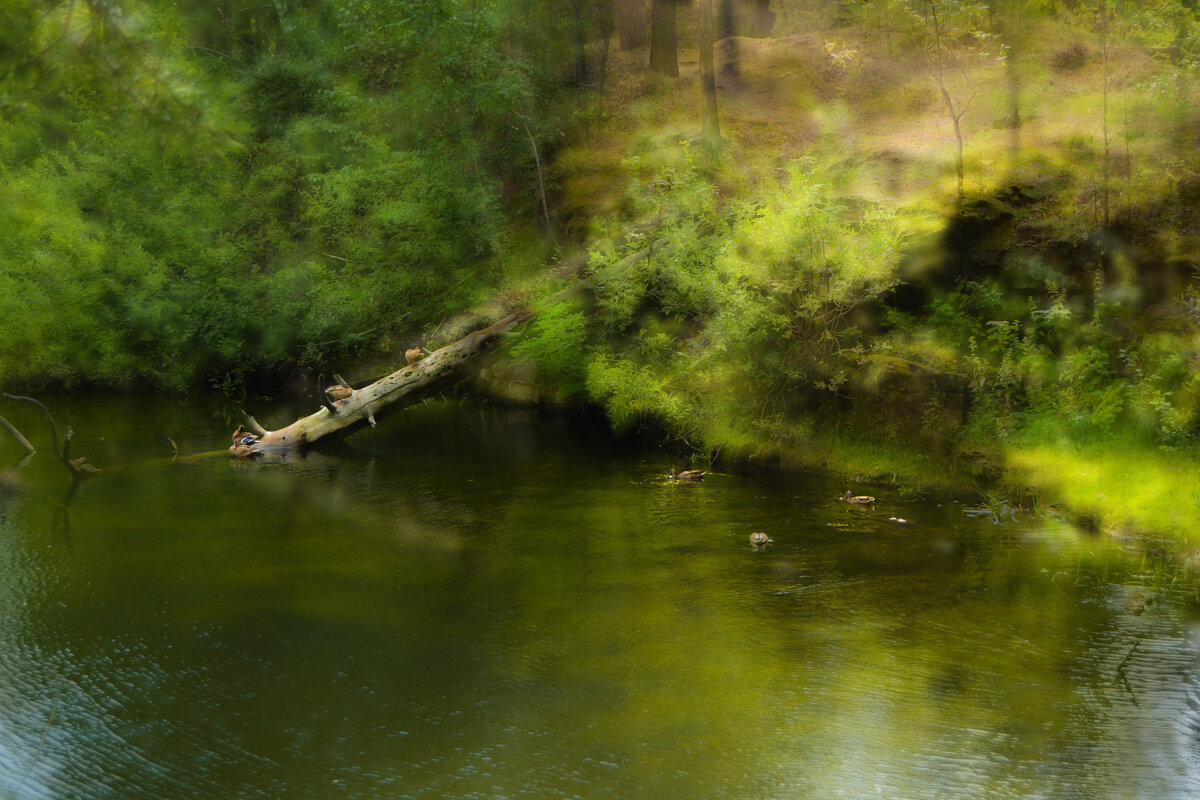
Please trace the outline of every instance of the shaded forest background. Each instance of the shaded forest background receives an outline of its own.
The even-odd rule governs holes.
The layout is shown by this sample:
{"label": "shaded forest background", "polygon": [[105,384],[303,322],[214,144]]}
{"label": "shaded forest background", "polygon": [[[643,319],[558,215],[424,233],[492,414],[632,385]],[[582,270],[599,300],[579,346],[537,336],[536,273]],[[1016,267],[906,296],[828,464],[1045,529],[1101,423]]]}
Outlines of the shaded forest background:
{"label": "shaded forest background", "polygon": [[298,374],[400,359],[406,346],[436,346],[439,322],[473,308],[534,306],[540,313],[511,352],[541,400],[602,404],[616,428],[654,427],[709,460],[723,455],[829,465],[869,477],[915,473],[949,461],[982,479],[1007,467],[1035,485],[1062,484],[1061,459],[1087,465],[1068,500],[1095,508],[1102,486],[1125,485],[1105,513],[1173,529],[1200,517],[1200,488],[1190,467],[1200,423],[1197,87],[1200,26],[1193,0],[997,0],[989,4],[946,0],[569,0],[383,0],[174,3],[163,0],[0,1],[0,163],[8,200],[0,206],[0,370],[5,388],[87,385],[263,390]]}

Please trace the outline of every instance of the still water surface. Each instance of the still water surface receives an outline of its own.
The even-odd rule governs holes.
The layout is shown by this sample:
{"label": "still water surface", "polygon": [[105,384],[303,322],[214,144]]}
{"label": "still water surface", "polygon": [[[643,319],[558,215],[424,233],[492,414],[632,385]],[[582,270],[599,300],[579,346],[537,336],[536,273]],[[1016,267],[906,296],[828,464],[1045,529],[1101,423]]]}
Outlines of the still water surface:
{"label": "still water surface", "polygon": [[[168,453],[168,435],[188,454],[224,446],[234,421],[217,401],[158,402],[151,412],[134,400],[63,399],[53,408],[79,432],[73,450],[110,469],[68,499],[66,473],[44,449],[0,486],[0,797],[7,798],[587,798],[1193,798],[1200,795],[1199,636],[1182,592],[1159,560],[1027,515],[1004,525],[965,516],[955,498],[884,491],[876,509],[853,509],[836,498],[847,487],[813,476],[716,474],[699,486],[667,482],[668,457],[612,443],[602,429],[532,412],[432,404],[409,409],[336,450],[285,463],[244,464],[223,457],[146,465]],[[40,445],[49,442],[36,412],[6,404],[4,412]],[[751,531],[766,531],[775,541],[761,552],[748,546]],[[0,469],[17,463],[18,449],[0,440]],[[271,427],[296,415],[282,409],[259,416]]]}

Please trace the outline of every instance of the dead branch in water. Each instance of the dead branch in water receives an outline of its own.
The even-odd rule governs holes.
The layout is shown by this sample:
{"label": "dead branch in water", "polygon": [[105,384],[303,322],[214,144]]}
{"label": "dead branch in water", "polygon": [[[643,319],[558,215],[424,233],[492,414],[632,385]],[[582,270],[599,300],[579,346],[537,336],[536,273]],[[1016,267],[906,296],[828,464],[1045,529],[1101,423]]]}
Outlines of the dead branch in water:
{"label": "dead branch in water", "polygon": [[33,404],[42,410],[50,427],[56,456],[60,462],[64,464],[76,479],[89,477],[97,473],[99,469],[87,463],[86,456],[71,460],[69,456],[70,448],[70,442],[74,435],[73,429],[68,425],[61,449],[58,443],[57,429],[52,414],[46,406],[34,398],[4,393],[4,397],[11,400]]}

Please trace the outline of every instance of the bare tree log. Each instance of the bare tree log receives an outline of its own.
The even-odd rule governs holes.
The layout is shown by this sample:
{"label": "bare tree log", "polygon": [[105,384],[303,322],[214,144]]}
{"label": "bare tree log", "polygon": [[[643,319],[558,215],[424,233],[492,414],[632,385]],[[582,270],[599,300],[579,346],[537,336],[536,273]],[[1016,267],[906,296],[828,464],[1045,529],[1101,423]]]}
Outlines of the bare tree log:
{"label": "bare tree log", "polygon": [[346,435],[367,425],[374,426],[377,417],[388,411],[397,410],[438,390],[462,376],[467,365],[494,341],[531,316],[528,311],[521,311],[435,351],[426,357],[351,393],[348,397],[332,402],[333,412],[325,407],[278,430],[266,431],[247,414],[248,427],[257,435],[244,435],[241,428],[236,431],[229,454],[243,458],[250,458],[273,451],[304,448],[324,438],[336,435]]}
{"label": "bare tree log", "polygon": [[21,433],[17,428],[7,421],[4,417],[0,416],[0,423],[17,441],[26,451],[29,455],[37,452],[33,446]]}

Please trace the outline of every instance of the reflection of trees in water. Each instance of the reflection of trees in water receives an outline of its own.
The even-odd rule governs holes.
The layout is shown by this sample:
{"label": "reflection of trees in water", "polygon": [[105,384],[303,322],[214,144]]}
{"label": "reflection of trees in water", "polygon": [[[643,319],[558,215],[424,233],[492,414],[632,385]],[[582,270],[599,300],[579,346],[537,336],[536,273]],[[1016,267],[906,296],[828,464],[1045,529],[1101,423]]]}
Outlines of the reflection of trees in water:
{"label": "reflection of trees in water", "polygon": [[[494,785],[517,786],[517,774],[556,793],[567,784],[544,765],[572,764],[572,777],[620,796],[666,796],[721,785],[729,795],[871,796],[877,781],[889,796],[1030,796],[1047,788],[1102,798],[1151,776],[1176,798],[1194,777],[1170,768],[1191,763],[1193,647],[1183,638],[1169,603],[1128,611],[1119,585],[1132,582],[1128,558],[1102,542],[938,513],[917,502],[852,513],[823,479],[749,479],[716,473],[697,486],[666,481],[667,458],[636,459],[557,418],[442,409],[397,415],[382,429],[284,463],[202,462],[109,477],[80,491],[72,506],[72,548],[53,536],[48,491],[20,495],[19,533],[0,527],[0,566],[18,574],[0,582],[0,637],[20,626],[39,652],[0,660],[0,709],[21,708],[18,761],[33,753],[51,702],[54,669],[68,680],[43,764],[75,751],[83,764],[137,776],[146,753],[206,786],[295,787],[328,764],[401,765],[421,787],[479,788],[465,772],[491,757]],[[747,544],[750,530],[766,530],[775,542],[758,552]],[[36,700],[4,705],[8,685]],[[93,780],[71,766],[77,795]]]}
{"label": "reflection of trees in water", "polygon": [[[776,663],[777,679],[795,704],[790,719],[806,732],[806,746],[818,760],[853,751],[883,754],[897,794],[918,793],[931,775],[937,775],[939,790],[964,796],[1027,796],[1047,785],[1095,788],[1095,797],[1109,796],[1108,786],[1130,785],[1131,775],[1154,773],[1149,763],[1181,763],[1178,752],[1165,761],[1137,746],[1138,730],[1177,731],[1180,713],[1189,717],[1182,663],[1195,659],[1170,616],[1160,616],[1153,670],[1169,671],[1171,697],[1154,710],[1134,709],[1118,678],[1120,662],[1130,653],[1132,637],[1114,633],[1139,618],[1103,598],[1124,588],[1096,583],[1104,569],[1085,570],[1054,581],[1078,547],[1090,552],[1099,546],[1068,534],[1046,535],[1049,546],[985,531],[981,524],[964,525],[959,532],[948,523],[934,531],[851,538],[822,547],[824,562],[798,571],[811,579],[763,599],[776,649],[788,660]],[[1099,543],[1109,551],[1109,580],[1129,580],[1129,560],[1115,544]],[[1142,767],[1129,770],[1117,756],[1124,746]],[[1121,704],[1131,713],[1112,713]]]}

